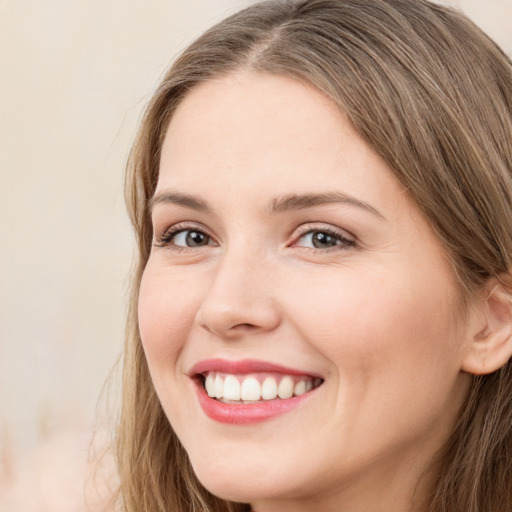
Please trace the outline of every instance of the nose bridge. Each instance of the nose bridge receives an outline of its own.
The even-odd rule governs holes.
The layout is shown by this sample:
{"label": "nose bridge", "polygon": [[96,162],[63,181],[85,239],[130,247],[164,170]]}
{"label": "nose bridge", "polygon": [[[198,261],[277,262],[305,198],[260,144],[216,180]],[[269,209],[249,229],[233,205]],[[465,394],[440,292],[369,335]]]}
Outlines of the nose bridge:
{"label": "nose bridge", "polygon": [[269,260],[259,251],[250,244],[235,244],[225,251],[219,258],[214,267],[208,287],[197,315],[197,320],[200,326],[221,337],[231,337],[236,336],[243,332],[271,330],[276,327],[279,322],[279,314],[276,306],[273,288],[270,284],[272,272]]}

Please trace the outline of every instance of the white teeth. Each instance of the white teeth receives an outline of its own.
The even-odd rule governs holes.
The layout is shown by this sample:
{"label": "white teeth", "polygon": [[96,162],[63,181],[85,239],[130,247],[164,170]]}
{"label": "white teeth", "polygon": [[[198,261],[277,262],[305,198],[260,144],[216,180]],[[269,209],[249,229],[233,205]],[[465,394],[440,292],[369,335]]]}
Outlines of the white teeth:
{"label": "white teeth", "polygon": [[244,379],[241,388],[241,400],[260,400],[261,396],[261,387],[257,379],[253,377],[248,377]]}
{"label": "white teeth", "polygon": [[261,392],[261,398],[264,400],[271,400],[277,398],[277,384],[275,379],[271,377],[267,377],[263,382]]}
{"label": "white teeth", "polygon": [[224,383],[222,377],[218,374],[216,374],[215,379],[215,388],[214,386],[215,394],[215,398],[222,398],[223,396]]}
{"label": "white teeth", "polygon": [[206,377],[205,382],[205,387],[207,394],[211,397],[215,397],[215,381],[211,373]]}
{"label": "white teeth", "polygon": [[238,380],[235,376],[231,375],[227,375],[224,381],[224,387],[222,397],[227,400],[240,400],[241,396],[240,395],[240,384]]}
{"label": "white teeth", "polygon": [[243,375],[223,374],[219,372],[209,372],[204,379],[204,387],[209,397],[229,401],[253,402],[263,400],[288,399],[294,396],[299,396],[308,392],[322,383],[322,379],[309,377],[300,377],[284,375],[277,384],[278,378],[271,376],[266,376],[261,384],[260,383],[263,376],[255,374],[247,375]]}
{"label": "white teeth", "polygon": [[294,386],[294,382],[292,378],[288,376],[284,376],[279,384],[278,389],[278,396],[282,399],[287,399],[292,397],[293,395]]}
{"label": "white teeth", "polygon": [[295,385],[293,393],[295,396],[299,396],[305,393],[306,391],[306,382],[302,380],[298,382]]}

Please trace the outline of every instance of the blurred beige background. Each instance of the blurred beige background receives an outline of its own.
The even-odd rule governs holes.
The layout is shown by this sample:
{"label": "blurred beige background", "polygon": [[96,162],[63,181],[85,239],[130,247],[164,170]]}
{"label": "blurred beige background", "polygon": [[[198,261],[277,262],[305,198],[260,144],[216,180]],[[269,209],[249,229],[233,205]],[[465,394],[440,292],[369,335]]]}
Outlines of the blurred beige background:
{"label": "blurred beige background", "polygon": [[[123,167],[144,105],[172,58],[190,41],[218,19],[252,2],[248,0],[25,0],[1,0],[0,5],[0,479],[0,512],[81,511],[81,484],[88,440],[93,431],[96,402],[101,389],[122,348],[127,280],[132,254],[131,234],[123,204]],[[459,6],[512,55],[512,0],[455,0],[443,2]]]}

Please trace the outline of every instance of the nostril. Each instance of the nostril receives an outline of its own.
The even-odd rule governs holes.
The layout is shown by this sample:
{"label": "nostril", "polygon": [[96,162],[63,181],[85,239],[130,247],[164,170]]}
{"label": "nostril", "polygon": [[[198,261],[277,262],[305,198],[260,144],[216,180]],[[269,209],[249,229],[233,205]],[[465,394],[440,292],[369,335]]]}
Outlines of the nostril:
{"label": "nostril", "polygon": [[254,329],[258,327],[254,325],[249,323],[242,323],[234,326],[232,327],[236,329],[237,328],[245,329],[249,330],[250,329]]}
{"label": "nostril", "polygon": [[275,307],[272,301],[267,301],[255,303],[245,302],[241,299],[230,298],[229,303],[225,298],[212,294],[204,300],[196,314],[196,322],[198,326],[212,334],[221,337],[232,337],[259,332],[267,332],[276,328],[280,323],[280,316],[279,309]]}
{"label": "nostril", "polygon": [[259,328],[258,326],[250,323],[239,323],[241,324],[236,324],[232,326],[229,330],[232,334],[236,334],[253,332],[258,330]]}

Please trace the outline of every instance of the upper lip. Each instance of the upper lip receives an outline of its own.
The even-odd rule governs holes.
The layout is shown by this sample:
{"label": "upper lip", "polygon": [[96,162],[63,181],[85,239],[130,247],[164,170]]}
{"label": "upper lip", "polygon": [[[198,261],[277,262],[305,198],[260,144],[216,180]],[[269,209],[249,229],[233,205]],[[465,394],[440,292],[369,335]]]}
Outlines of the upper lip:
{"label": "upper lip", "polygon": [[304,375],[321,378],[323,377],[316,372],[306,371],[298,369],[286,367],[278,364],[260,360],[247,359],[237,360],[229,360],[218,358],[214,358],[200,361],[193,366],[188,373],[191,377],[211,371],[233,374],[244,374],[264,372],[273,373],[277,373],[289,375]]}

